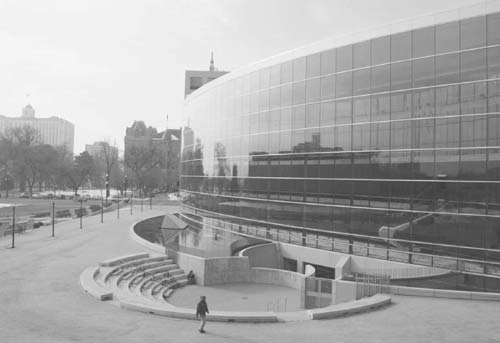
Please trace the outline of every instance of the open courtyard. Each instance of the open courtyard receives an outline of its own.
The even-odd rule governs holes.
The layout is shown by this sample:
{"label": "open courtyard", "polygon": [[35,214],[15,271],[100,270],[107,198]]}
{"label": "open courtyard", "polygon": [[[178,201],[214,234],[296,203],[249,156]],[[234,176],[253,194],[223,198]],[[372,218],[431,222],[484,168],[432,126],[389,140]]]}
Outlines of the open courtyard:
{"label": "open courtyard", "polygon": [[[449,342],[498,342],[500,338],[498,323],[500,319],[500,305],[495,302],[467,301],[394,296],[392,305],[381,310],[333,320],[265,324],[207,323],[207,335],[199,335],[196,321],[169,318],[124,310],[105,302],[100,302],[86,294],[79,286],[79,275],[86,267],[115,256],[149,251],[129,238],[129,227],[136,221],[161,214],[175,208],[162,206],[142,212],[136,207],[133,216],[126,212],[118,220],[113,213],[105,214],[104,224],[100,223],[100,216],[85,218],[84,228],[80,230],[77,219],[56,225],[56,238],[50,238],[49,226],[16,237],[16,249],[10,249],[8,240],[0,240],[0,281],[2,285],[0,289],[0,336],[4,342],[130,342],[301,342],[305,340],[319,342]],[[193,291],[193,300],[189,300],[189,285],[174,296],[181,296],[187,307],[196,303],[198,292]],[[207,290],[209,307],[217,308],[222,298]],[[241,294],[240,298],[255,296]]]}

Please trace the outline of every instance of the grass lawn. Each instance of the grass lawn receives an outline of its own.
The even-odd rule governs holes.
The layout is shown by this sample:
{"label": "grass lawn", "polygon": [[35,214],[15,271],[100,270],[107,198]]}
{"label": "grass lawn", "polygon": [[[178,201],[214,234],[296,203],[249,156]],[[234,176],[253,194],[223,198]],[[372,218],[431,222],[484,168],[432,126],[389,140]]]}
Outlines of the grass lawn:
{"label": "grass lawn", "polygon": [[[0,200],[0,204],[12,204],[16,205],[16,217],[23,217],[38,213],[47,212],[52,212],[52,204],[55,203],[55,210],[58,211],[68,209],[75,209],[80,207],[80,203],[78,201],[70,200],[42,199],[13,198],[6,198],[2,197]],[[0,208],[0,218],[11,217],[12,213],[12,208]],[[89,200],[84,202],[83,206],[88,208],[90,205],[94,204],[101,205],[101,200]]]}

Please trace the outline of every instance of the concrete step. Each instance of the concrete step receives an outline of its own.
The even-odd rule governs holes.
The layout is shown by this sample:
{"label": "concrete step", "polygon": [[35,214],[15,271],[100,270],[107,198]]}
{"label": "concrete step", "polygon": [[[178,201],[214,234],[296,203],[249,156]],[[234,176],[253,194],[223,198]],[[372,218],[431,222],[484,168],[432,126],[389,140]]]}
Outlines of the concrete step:
{"label": "concrete step", "polygon": [[137,254],[133,254],[116,257],[109,259],[99,263],[100,268],[101,267],[112,267],[128,262],[140,259],[149,257],[149,253],[139,253]]}
{"label": "concrete step", "polygon": [[174,262],[165,256],[157,256],[155,257],[151,257],[140,259],[125,263],[116,267],[109,269],[105,272],[104,281],[106,283],[110,277],[119,275],[128,271],[134,268],[140,267],[150,263],[156,262],[169,261]]}

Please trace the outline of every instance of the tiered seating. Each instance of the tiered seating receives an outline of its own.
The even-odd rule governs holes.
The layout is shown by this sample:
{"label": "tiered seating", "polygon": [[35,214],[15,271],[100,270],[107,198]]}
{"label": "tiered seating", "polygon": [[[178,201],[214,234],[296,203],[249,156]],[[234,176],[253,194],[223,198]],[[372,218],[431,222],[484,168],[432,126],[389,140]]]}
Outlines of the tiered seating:
{"label": "tiered seating", "polygon": [[146,298],[157,301],[164,302],[163,296],[168,289],[172,290],[187,284],[187,275],[170,259],[166,256],[151,256],[145,252],[140,254],[126,255],[101,262],[98,267],[89,268],[86,275],[94,280],[95,287],[91,287],[94,292],[88,292],[102,300],[130,298],[131,297]]}

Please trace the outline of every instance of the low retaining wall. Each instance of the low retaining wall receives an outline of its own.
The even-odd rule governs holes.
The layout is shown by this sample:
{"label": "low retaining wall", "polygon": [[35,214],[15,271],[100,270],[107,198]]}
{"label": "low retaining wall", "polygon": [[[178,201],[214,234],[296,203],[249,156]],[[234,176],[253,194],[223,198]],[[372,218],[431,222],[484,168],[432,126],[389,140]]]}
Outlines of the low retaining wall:
{"label": "low retaining wall", "polygon": [[267,268],[251,268],[250,282],[265,284],[269,284],[281,286],[288,287],[295,289],[299,292],[300,296],[300,307],[303,308],[305,307],[305,285],[306,279],[305,275],[298,273],[284,270]]}

